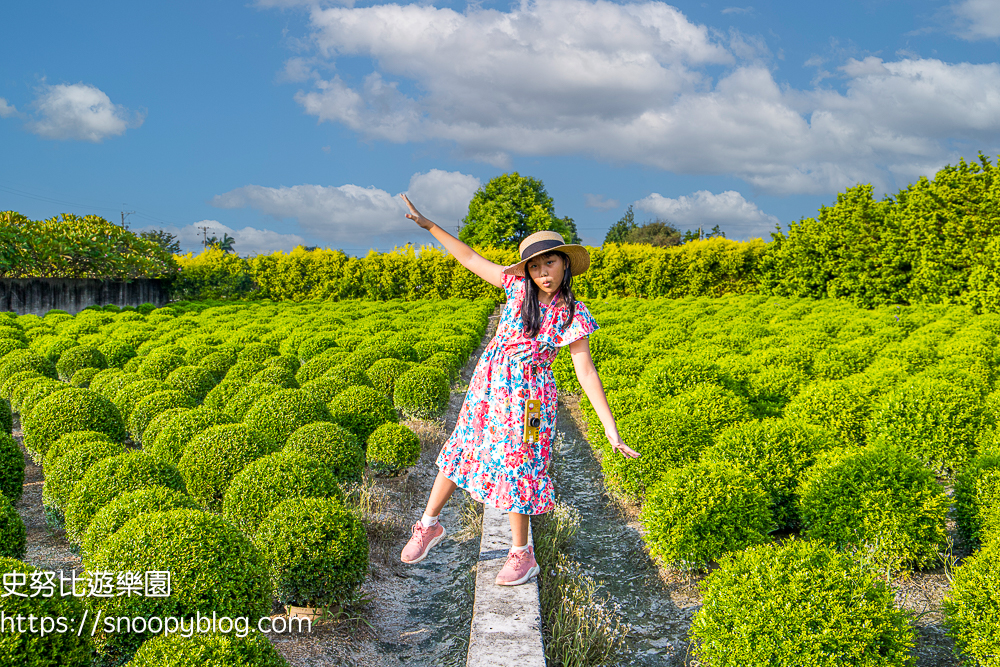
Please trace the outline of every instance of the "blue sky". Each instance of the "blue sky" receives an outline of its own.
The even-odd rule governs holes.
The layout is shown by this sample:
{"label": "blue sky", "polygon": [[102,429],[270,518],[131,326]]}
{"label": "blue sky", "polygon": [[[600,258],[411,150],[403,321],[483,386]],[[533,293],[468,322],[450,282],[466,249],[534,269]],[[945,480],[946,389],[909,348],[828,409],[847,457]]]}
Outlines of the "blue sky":
{"label": "blue sky", "polygon": [[197,249],[202,227],[234,236],[240,254],[287,250],[301,243],[341,248],[352,254],[433,239],[404,217],[395,195],[405,190],[427,215],[453,231],[478,185],[511,170],[543,180],[560,215],[574,217],[585,243],[600,244],[608,227],[632,204],[638,220],[667,218],[683,229],[719,224],[731,239],[763,236],[834,201],[838,190],[867,181],[888,194],[958,158],[1000,153],[1000,4],[996,0],[827,2],[636,2],[544,0],[523,4],[445,1],[404,4],[286,0],[129,3],[104,1],[2,3],[0,24],[6,27],[0,70],[0,207],[41,219],[63,212],[99,214],[117,221],[126,209],[131,228],[163,227],[178,234],[187,250]]}

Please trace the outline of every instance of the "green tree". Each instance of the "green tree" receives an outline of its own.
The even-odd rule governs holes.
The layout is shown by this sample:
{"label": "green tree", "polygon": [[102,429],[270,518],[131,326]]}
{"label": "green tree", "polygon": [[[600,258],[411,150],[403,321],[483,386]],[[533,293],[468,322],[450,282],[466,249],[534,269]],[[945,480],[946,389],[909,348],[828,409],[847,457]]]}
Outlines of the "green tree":
{"label": "green tree", "polygon": [[181,248],[176,236],[165,231],[166,230],[149,230],[140,232],[139,236],[158,245],[164,251],[174,254],[180,254]]}
{"label": "green tree", "polygon": [[226,233],[224,233],[223,239],[218,239],[217,237],[213,236],[207,239],[205,243],[205,247],[215,247],[227,253],[234,253],[235,239]]}
{"label": "green tree", "polygon": [[554,213],[553,201],[539,179],[520,176],[516,171],[493,178],[479,189],[470,201],[468,213],[463,220],[463,226],[459,234],[460,240],[472,246],[516,249],[524,238],[537,231],[548,230],[559,232],[567,243],[580,243],[574,221],[569,217],[557,218]]}
{"label": "green tree", "polygon": [[681,233],[667,221],[657,219],[645,223],[631,230],[625,237],[625,242],[630,243],[647,244],[659,247],[667,247],[681,245]]}
{"label": "green tree", "polygon": [[625,243],[628,234],[637,228],[634,218],[633,208],[630,204],[624,216],[611,226],[608,231],[604,240],[604,244],[611,243]]}

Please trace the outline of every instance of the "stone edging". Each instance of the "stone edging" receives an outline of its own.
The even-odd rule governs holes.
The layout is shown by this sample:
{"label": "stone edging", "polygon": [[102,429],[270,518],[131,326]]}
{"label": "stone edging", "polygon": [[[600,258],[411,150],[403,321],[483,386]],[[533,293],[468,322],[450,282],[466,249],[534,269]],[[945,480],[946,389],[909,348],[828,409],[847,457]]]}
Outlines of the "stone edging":
{"label": "stone edging", "polygon": [[[480,555],[477,567],[475,598],[467,662],[467,667],[495,667],[507,665],[522,667],[545,667],[544,649],[542,641],[540,607],[537,577],[520,586],[498,586],[495,582],[496,576],[506,560],[510,543],[510,529],[506,513],[486,505],[484,509]],[[533,543],[529,531],[529,544]]]}

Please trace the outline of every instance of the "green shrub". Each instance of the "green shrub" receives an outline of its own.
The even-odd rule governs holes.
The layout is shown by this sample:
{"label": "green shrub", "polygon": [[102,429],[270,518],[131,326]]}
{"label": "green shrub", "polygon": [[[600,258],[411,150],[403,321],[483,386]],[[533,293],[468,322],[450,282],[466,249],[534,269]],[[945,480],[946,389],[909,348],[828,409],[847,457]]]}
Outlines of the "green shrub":
{"label": "green shrub", "polygon": [[674,468],[663,472],[661,481],[649,489],[640,514],[650,552],[668,566],[684,570],[701,570],[727,553],[765,542],[774,526],[767,495],[750,473],[728,462],[702,460],[683,468]]}
{"label": "green shrub", "polygon": [[214,352],[196,361],[198,365],[211,371],[219,378],[226,376],[231,367],[234,365],[235,361],[230,355],[222,352]]}
{"label": "green shrub", "polygon": [[753,476],[768,495],[775,521],[779,527],[795,527],[798,523],[796,490],[802,475],[815,461],[818,454],[836,446],[833,437],[821,428],[793,420],[772,418],[761,421],[746,422],[729,427],[718,436],[714,445],[703,453],[703,457],[720,460],[741,467]]}
{"label": "green shrub", "polygon": [[109,538],[130,520],[141,515],[178,509],[199,509],[198,504],[193,498],[181,492],[161,486],[153,486],[123,493],[100,509],[95,515],[83,536],[82,547],[86,559],[97,553]]}
{"label": "green shrub", "polygon": [[458,380],[460,372],[462,368],[462,362],[455,354],[448,352],[436,352],[420,363],[426,366],[439,368],[447,373],[449,385],[453,385]]}
{"label": "green shrub", "polygon": [[5,398],[0,398],[0,435],[7,434],[12,434],[13,416],[9,401]]}
{"label": "green shrub", "polygon": [[648,366],[640,378],[640,384],[655,395],[666,397],[681,393],[701,383],[711,383],[727,386],[731,385],[731,379],[727,373],[715,363],[696,356],[678,356],[658,359]]}
{"label": "green shrub", "polygon": [[[67,631],[53,631],[43,635],[39,632],[0,632],[0,664],[22,667],[91,667],[91,643],[87,634],[78,637],[76,631],[70,631],[72,623],[68,623]],[[60,596],[57,588],[52,596],[43,594],[32,597],[28,586],[33,574],[43,571],[13,558],[0,558],[0,571],[13,577],[23,578],[25,584],[16,589],[29,597],[10,595],[0,597],[0,610],[5,618],[30,617],[56,619],[83,619],[84,609],[80,599],[70,596]],[[48,626],[35,625],[37,630],[44,626],[48,631]]]}
{"label": "green shrub", "polygon": [[347,482],[360,482],[365,465],[365,447],[353,432],[337,424],[326,422],[314,422],[301,427],[291,434],[283,450],[287,452],[300,452],[317,460],[329,467],[338,481]]}
{"label": "green shrub", "polygon": [[943,603],[948,634],[955,640],[956,650],[973,664],[989,667],[1000,665],[1000,542],[993,542],[976,552],[955,569],[950,593]]}
{"label": "green shrub", "polygon": [[305,362],[310,360],[326,351],[338,347],[337,335],[329,332],[322,332],[313,335],[299,344],[297,351],[298,357]]}
{"label": "green shrub", "polygon": [[33,371],[50,378],[57,379],[57,372],[54,364],[44,357],[26,349],[21,349],[8,353],[0,363],[0,385],[4,384],[11,375],[24,371]]}
{"label": "green shrub", "polygon": [[249,463],[275,451],[275,446],[257,431],[242,424],[225,424],[210,427],[193,437],[184,449],[177,467],[183,477],[189,494],[207,511],[221,512],[223,496],[233,477]]}
{"label": "green shrub", "polygon": [[229,403],[232,399],[246,384],[240,380],[223,380],[212,389],[206,396],[202,406],[218,411],[226,411]]}
{"label": "green shrub", "polygon": [[250,361],[241,361],[233,365],[226,374],[225,379],[230,380],[240,380],[248,384],[252,376],[264,368],[262,363]]}
{"label": "green shrub", "polygon": [[22,419],[25,447],[36,462],[41,462],[50,445],[65,434],[75,431],[94,431],[106,434],[110,439],[120,442],[124,440],[125,432],[121,416],[118,411],[108,399],[87,389],[69,388],[54,393],[40,401],[30,413]]}
{"label": "green shrub", "polygon": [[368,540],[363,522],[337,498],[288,498],[275,507],[262,522],[254,541],[264,556],[278,601],[288,605],[327,607],[347,599],[364,580],[368,569]]}
{"label": "green shrub", "polygon": [[872,562],[882,569],[897,571],[910,567],[925,567],[935,563],[946,538],[945,521],[950,501],[932,473],[915,458],[896,447],[877,443],[861,449],[846,447],[822,453],[815,465],[806,472],[798,489],[803,535],[827,541],[840,549],[868,552]]}
{"label": "green shrub", "polygon": [[163,381],[168,377],[171,372],[185,364],[184,358],[180,355],[167,353],[154,353],[144,358],[138,368],[138,373],[143,376]]}
{"label": "green shrub", "polygon": [[350,430],[364,443],[379,425],[388,422],[398,422],[398,415],[389,400],[374,388],[362,386],[351,386],[336,395],[329,405],[330,420]]}
{"label": "green shrub", "polygon": [[228,415],[203,406],[192,410],[186,410],[170,419],[164,424],[154,438],[147,440],[147,444],[154,455],[163,460],[176,465],[181,459],[189,442],[196,436],[212,427],[225,424],[231,424],[233,419]]}
{"label": "green shrub", "polygon": [[134,347],[123,341],[112,339],[107,339],[98,346],[99,351],[104,355],[108,368],[116,368],[120,369],[131,359],[136,357],[137,353]]}
{"label": "green shrub", "polygon": [[216,385],[217,377],[210,369],[198,366],[182,366],[170,372],[165,382],[173,388],[190,396],[198,402],[202,402],[208,393]]}
{"label": "green shrub", "polygon": [[334,397],[349,386],[351,386],[340,380],[335,379],[331,377],[321,377],[304,384],[301,388],[319,401],[328,404],[332,401]]}
{"label": "green shrub", "polygon": [[703,421],[710,432],[714,435],[730,426],[753,418],[751,407],[745,398],[726,388],[718,385],[702,383],[678,394],[674,399],[675,405]]}
{"label": "green shrub", "polygon": [[16,387],[22,382],[29,379],[40,378],[45,377],[35,371],[29,370],[25,371],[20,371],[10,376],[3,385],[0,385],[0,398],[5,399],[10,399]]}
{"label": "green shrub", "polygon": [[309,423],[320,421],[331,421],[331,415],[326,405],[300,389],[283,389],[259,399],[246,413],[242,421],[259,432],[277,447],[282,447],[294,431]]}
{"label": "green shrub", "polygon": [[276,367],[283,368],[289,371],[294,375],[301,368],[301,362],[297,356],[286,354],[282,354],[266,358],[263,362],[266,367]]}
{"label": "green shrub", "polygon": [[[634,459],[606,450],[601,462],[607,482],[633,501],[638,501],[649,487],[653,486],[667,470],[687,465],[697,459],[703,450],[712,444],[712,438],[704,422],[682,410],[670,406],[661,408],[640,410],[627,415],[618,421],[618,431],[624,442],[640,454],[639,458]],[[599,442],[606,443],[606,438],[602,437]],[[602,426],[597,422],[596,427]]]}
{"label": "green shrub", "polygon": [[237,363],[246,361],[258,363],[262,363],[269,358],[279,354],[277,347],[262,343],[250,343],[238,354]]}
{"label": "green shrub", "polygon": [[1,359],[11,352],[18,349],[28,349],[27,344],[19,340],[8,338],[0,338],[0,359]]}
{"label": "green shrub", "polygon": [[156,636],[142,644],[129,664],[130,667],[241,667],[249,665],[256,667],[289,667],[287,662],[270,641],[251,624],[251,632],[244,639],[232,634],[210,633],[196,633],[188,637],[178,634]]}
{"label": "green shrub", "polygon": [[386,423],[379,426],[369,437],[367,441],[367,461],[369,466],[379,474],[395,475],[404,469],[415,465],[419,459],[421,451],[420,439],[414,432],[404,425],[396,423]]}
{"label": "green shrub", "polygon": [[[184,413],[191,412],[191,408],[171,408],[156,415],[150,422],[143,435],[146,444],[143,448],[166,460],[170,460],[159,455],[154,449],[156,441],[163,429],[176,417]],[[169,461],[175,463],[177,461]]]}
{"label": "green shrub", "polygon": [[61,456],[49,458],[48,454],[42,497],[43,506],[50,521],[57,525],[62,525],[62,516],[76,484],[82,479],[93,464],[110,457],[124,454],[126,450],[122,444],[103,439],[103,433],[101,437],[67,442],[65,446],[60,443],[71,436],[64,436],[52,449],[63,449]]}
{"label": "green shrub", "polygon": [[147,452],[133,450],[122,454],[102,459],[89,467],[83,477],[73,488],[65,507],[66,534],[69,541],[78,545],[94,516],[104,505],[126,492],[154,486],[164,486],[179,491],[185,491],[184,482],[176,467],[159,459]]}
{"label": "green shrub", "polygon": [[12,504],[16,505],[22,496],[25,472],[25,464],[22,452],[13,437],[7,433],[0,432],[0,494],[9,499]]}
{"label": "green shrub", "polygon": [[163,390],[151,394],[139,400],[130,414],[128,421],[128,429],[136,443],[141,443],[147,426],[157,415],[169,409],[178,408],[195,408],[196,400],[186,393],[175,390]]}
{"label": "green shrub", "polygon": [[893,591],[870,566],[850,554],[841,554],[818,542],[794,539],[784,544],[765,544],[723,556],[719,567],[701,583],[703,603],[693,618],[691,633],[699,663],[719,667],[745,667],[751,665],[889,667],[901,667],[913,664],[910,655],[915,639],[908,614],[895,608]]}
{"label": "green shrub", "polygon": [[123,419],[127,423],[132,411],[138,402],[148,396],[160,391],[172,390],[172,387],[163,381],[149,378],[128,382],[119,389],[112,400],[114,404],[118,409]]}
{"label": "green shrub", "polygon": [[60,356],[56,366],[59,378],[64,381],[69,381],[78,370],[85,368],[105,369],[108,365],[105,356],[96,347],[88,345],[78,345],[67,350]]}
{"label": "green shrub", "polygon": [[22,519],[11,501],[4,495],[0,495],[0,558],[13,558],[20,559],[24,557],[26,546],[26,529]]}
{"label": "green shrub", "polygon": [[389,398],[392,397],[396,382],[401,375],[412,367],[412,363],[392,358],[384,358],[373,363],[365,372],[371,382],[372,386]]}
{"label": "green shrub", "polygon": [[443,417],[447,407],[450,391],[447,374],[440,369],[427,366],[415,366],[405,372],[397,378],[392,403],[407,417],[413,419],[435,419]]}
{"label": "green shrub", "polygon": [[[130,374],[139,375],[138,371],[142,364],[144,358],[136,357],[129,360],[122,368],[126,373]],[[140,377],[146,377],[141,375],[140,375]]]}
{"label": "green shrub", "polygon": [[[271,594],[266,567],[258,551],[236,528],[222,518],[199,510],[178,509],[142,515],[129,521],[110,537],[99,551],[90,558],[94,570],[117,572],[170,571],[170,597],[131,596],[87,597],[86,604],[91,611],[104,617],[165,617],[190,618],[197,614],[258,619],[270,613]],[[119,662],[127,660],[151,632],[100,633],[94,638],[100,654],[110,661]]]}
{"label": "green shrub", "polygon": [[871,406],[862,393],[848,380],[831,380],[811,383],[803,388],[785,407],[784,415],[789,418],[810,423],[825,428],[837,437],[843,445],[863,446],[866,441],[866,427],[871,411]]}
{"label": "green shrub", "polygon": [[971,546],[975,547],[983,543],[984,532],[985,528],[984,523],[987,512],[992,508],[1000,508],[1000,452],[986,452],[973,459],[968,466],[961,470],[956,477],[954,486],[955,516],[959,533]]}
{"label": "green shrub", "polygon": [[39,403],[53,394],[70,389],[71,386],[56,380],[42,378],[37,380],[29,380],[22,384],[27,386],[23,392],[19,391],[21,386],[17,388],[11,398],[12,408],[20,414],[20,418],[23,426],[27,418]]}
{"label": "green shrub", "polygon": [[40,338],[33,342],[33,348],[38,351],[50,361],[55,364],[64,353],[70,349],[81,344],[76,340],[67,336],[58,335]]}
{"label": "green shrub", "polygon": [[91,379],[89,387],[92,391],[100,394],[113,401],[115,395],[120,388],[119,381],[124,378],[125,372],[118,368],[109,368],[100,371]]}
{"label": "green shrub", "polygon": [[965,466],[975,454],[974,444],[980,431],[989,424],[983,406],[983,401],[977,393],[940,379],[915,378],[910,382],[901,386],[886,396],[873,412],[868,437],[869,442],[882,441],[905,450],[938,471],[955,471]]}
{"label": "green shrub", "polygon": [[262,383],[273,384],[281,388],[292,389],[298,389],[299,385],[293,372],[287,368],[279,366],[268,366],[257,372],[251,379],[249,383]]}
{"label": "green shrub", "polygon": [[795,366],[767,366],[750,375],[748,379],[748,397],[757,414],[761,416],[780,416],[785,407],[808,381],[808,376]]}
{"label": "green shrub", "polygon": [[[343,362],[348,355],[348,351],[342,348],[332,348],[304,362],[296,372],[296,378],[300,385],[302,385],[308,382],[324,375]],[[365,382],[368,382],[367,377]]]}
{"label": "green shrub", "polygon": [[75,387],[82,388],[89,388],[91,381],[102,369],[92,368],[83,368],[75,372],[70,381],[70,384]]}
{"label": "green shrub", "polygon": [[244,467],[232,480],[223,497],[223,516],[250,537],[255,535],[259,526],[273,508],[285,499],[297,497],[342,498],[342,493],[331,470],[324,464],[299,452],[286,452],[282,451],[262,457]]}
{"label": "green shrub", "polygon": [[225,411],[237,421],[242,421],[253,406],[259,401],[266,397],[281,391],[281,388],[276,385],[270,384],[248,384],[239,389],[239,390],[228,403]]}

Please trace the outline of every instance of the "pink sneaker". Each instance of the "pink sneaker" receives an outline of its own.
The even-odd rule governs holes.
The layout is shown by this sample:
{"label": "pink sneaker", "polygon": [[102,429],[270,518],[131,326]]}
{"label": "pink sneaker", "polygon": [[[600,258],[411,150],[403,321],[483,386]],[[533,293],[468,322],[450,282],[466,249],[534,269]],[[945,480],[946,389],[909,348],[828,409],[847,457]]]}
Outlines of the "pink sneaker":
{"label": "pink sneaker", "polygon": [[401,561],[408,564],[418,563],[426,557],[430,549],[439,543],[447,535],[443,525],[439,522],[428,528],[424,528],[419,520],[412,528],[412,536],[402,551],[401,556]]}
{"label": "pink sneaker", "polygon": [[533,548],[529,546],[527,551],[510,553],[505,564],[498,574],[496,580],[497,585],[512,586],[524,584],[532,577],[538,574],[540,569],[534,557]]}

